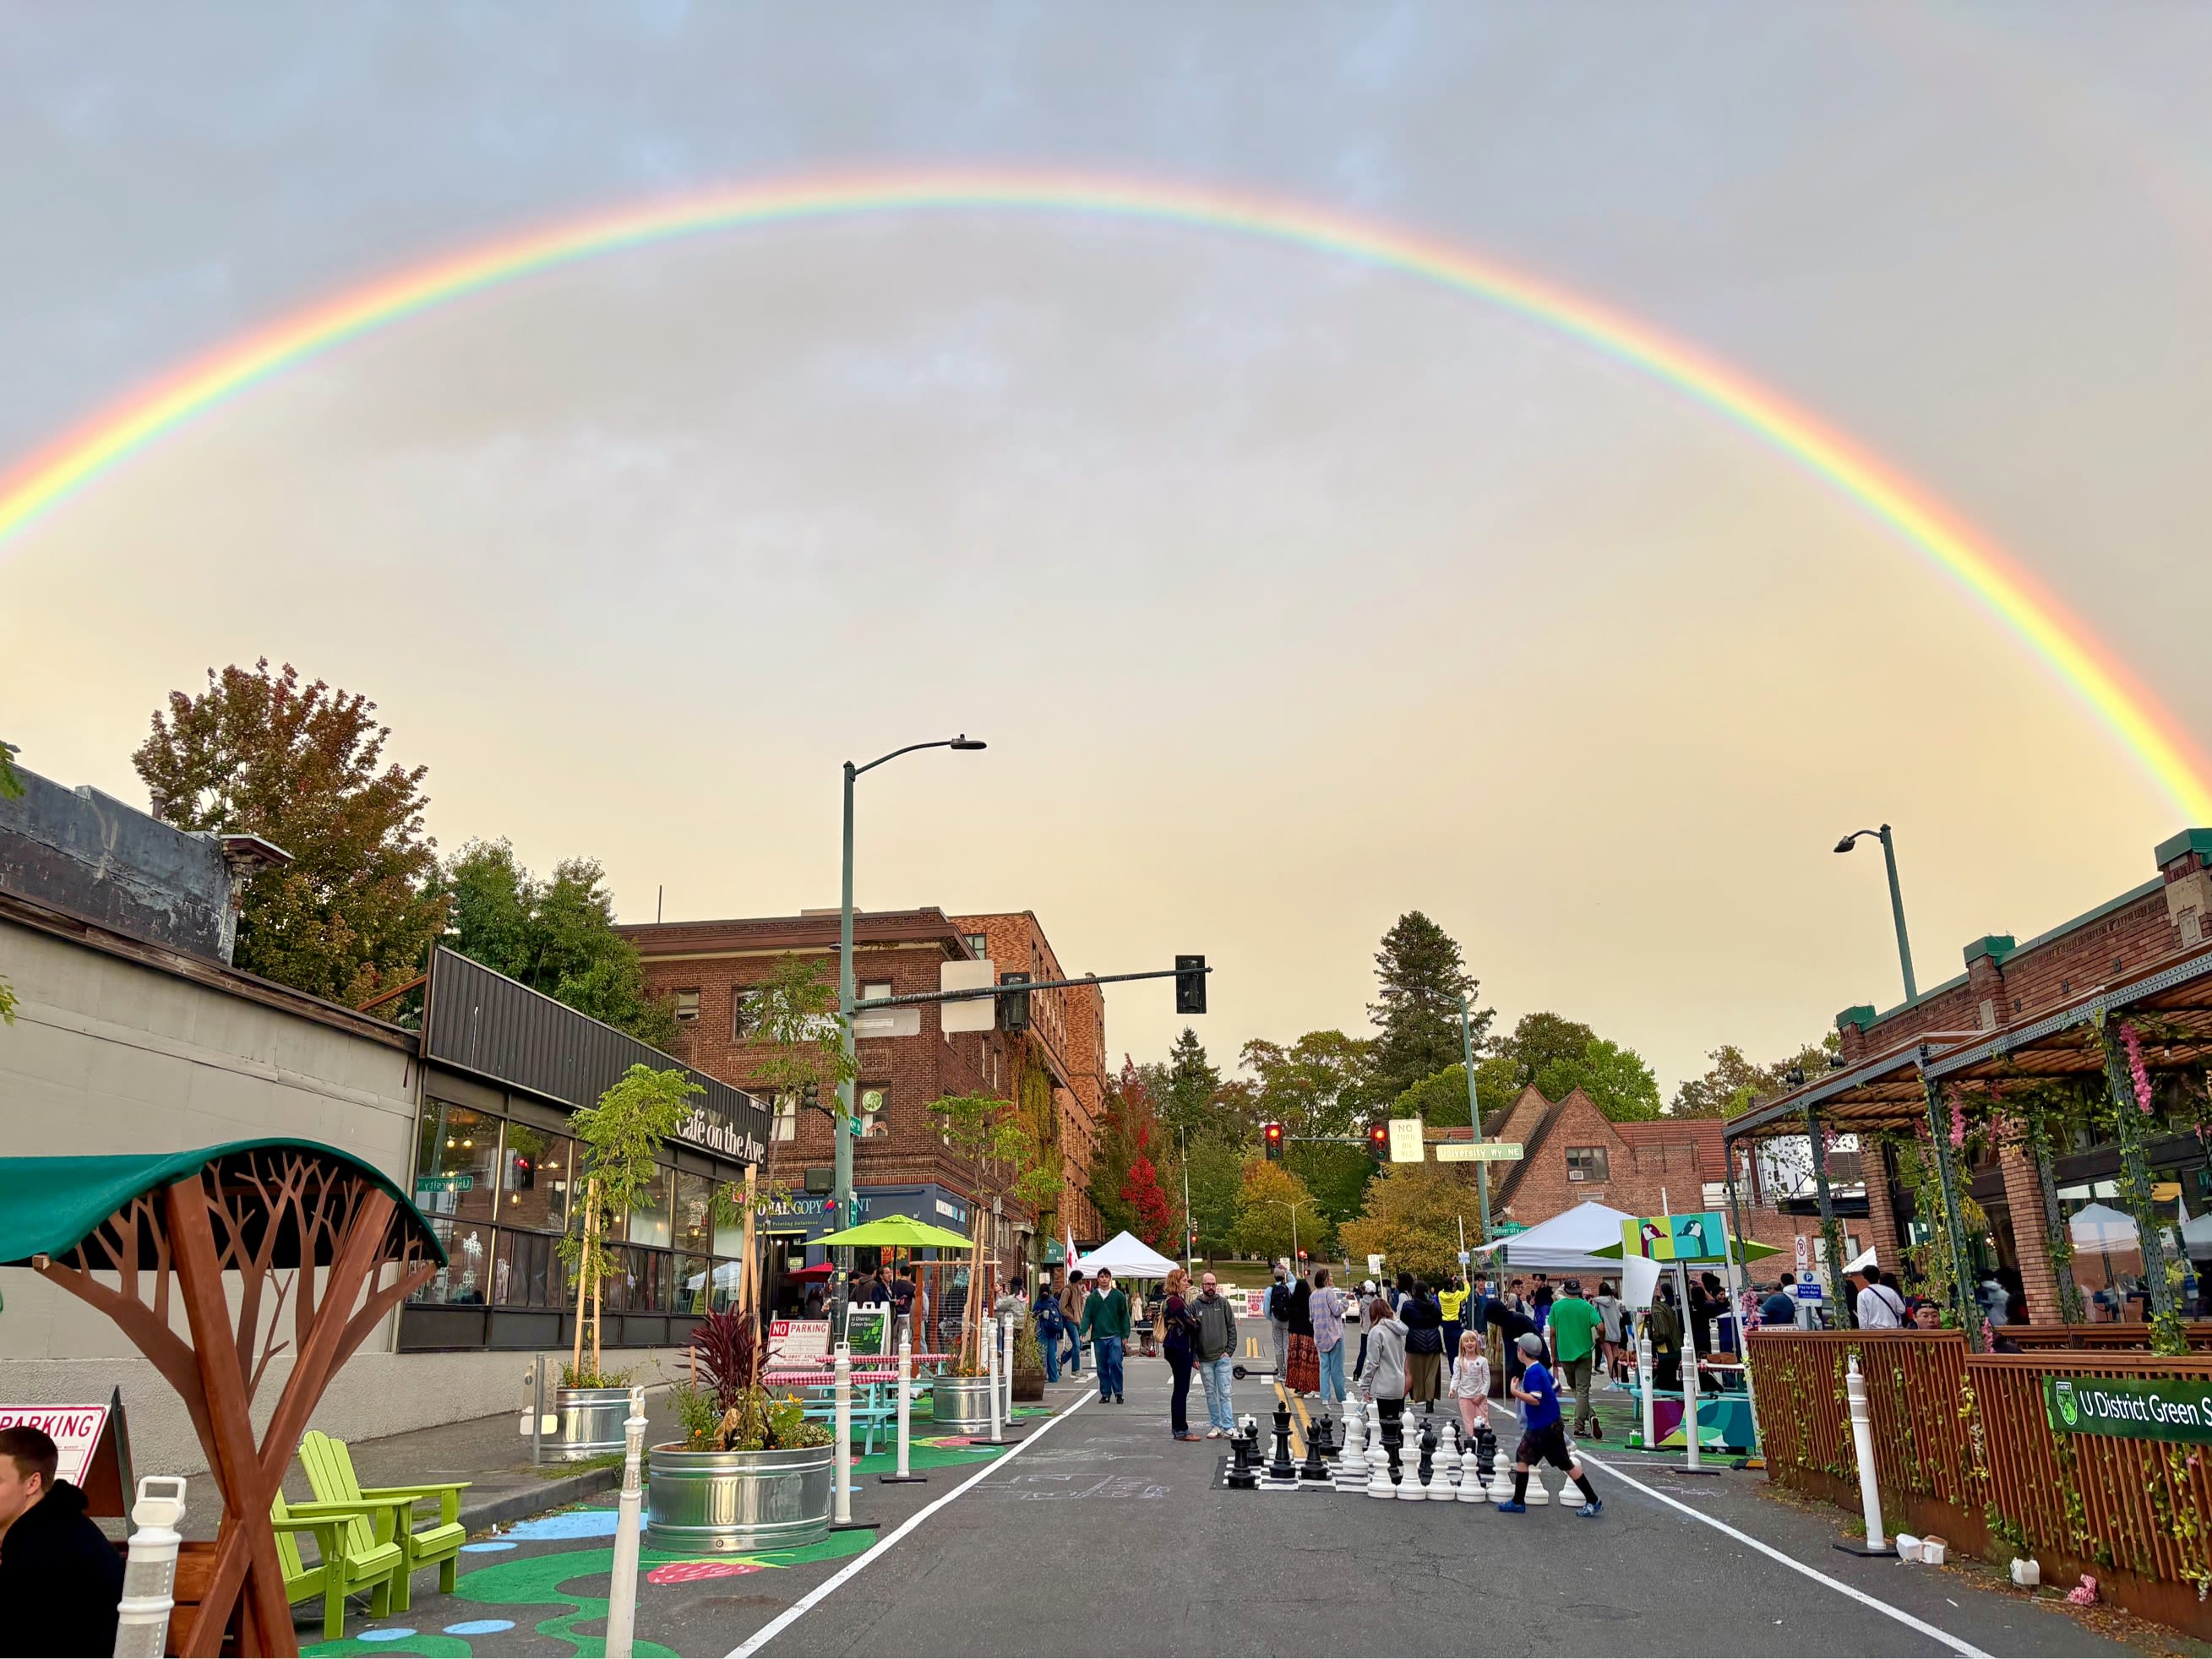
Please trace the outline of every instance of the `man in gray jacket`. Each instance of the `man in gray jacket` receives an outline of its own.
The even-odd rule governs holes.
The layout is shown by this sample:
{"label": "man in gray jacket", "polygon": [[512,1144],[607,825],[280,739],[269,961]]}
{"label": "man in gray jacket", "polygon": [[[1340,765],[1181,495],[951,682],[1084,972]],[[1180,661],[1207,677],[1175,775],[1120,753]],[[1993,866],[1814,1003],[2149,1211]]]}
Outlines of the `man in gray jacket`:
{"label": "man in gray jacket", "polygon": [[1237,1341],[1237,1322],[1232,1305],[1218,1293],[1216,1276],[1210,1272],[1203,1275],[1200,1293],[1189,1305],[1195,1323],[1194,1355],[1208,1407],[1209,1427],[1206,1437],[1233,1437],[1236,1431],[1231,1400],[1233,1360]]}

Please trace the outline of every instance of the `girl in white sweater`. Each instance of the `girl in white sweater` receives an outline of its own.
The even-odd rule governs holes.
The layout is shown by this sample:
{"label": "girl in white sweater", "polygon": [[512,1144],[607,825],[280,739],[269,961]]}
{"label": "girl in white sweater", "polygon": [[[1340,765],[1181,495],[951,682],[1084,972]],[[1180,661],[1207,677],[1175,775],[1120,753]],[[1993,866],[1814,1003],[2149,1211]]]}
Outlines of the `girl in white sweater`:
{"label": "girl in white sweater", "polygon": [[1486,1413],[1490,1387],[1490,1369],[1480,1337],[1470,1330],[1461,1336],[1459,1353],[1452,1367],[1449,1391],[1457,1402],[1463,1430],[1471,1440]]}

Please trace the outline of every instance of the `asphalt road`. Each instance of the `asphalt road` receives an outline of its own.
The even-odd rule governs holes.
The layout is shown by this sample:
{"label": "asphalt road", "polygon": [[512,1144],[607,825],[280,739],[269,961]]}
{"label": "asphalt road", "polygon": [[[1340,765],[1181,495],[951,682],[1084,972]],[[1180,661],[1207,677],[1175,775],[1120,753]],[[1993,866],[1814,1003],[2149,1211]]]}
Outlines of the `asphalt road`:
{"label": "asphalt road", "polygon": [[[1512,1517],[1485,1505],[1391,1504],[1334,1492],[1236,1493],[1214,1484],[1222,1443],[1176,1443],[1165,1432],[1166,1368],[1158,1362],[1130,1362],[1127,1407],[1089,1401],[1036,1437],[761,1644],[763,1655],[1288,1654],[2029,1654],[2128,1653],[2061,1613],[1938,1572],[1843,1555],[1832,1522],[1757,1496],[1757,1474],[1685,1477],[1628,1455],[1589,1449],[1614,1468],[1590,1470],[1607,1506],[1593,1521],[1559,1504]],[[684,1630],[684,1652],[728,1651],[748,1644],[746,1630]],[[1813,1579],[1663,1500],[1741,1530],[1837,1583]],[[1239,1412],[1272,1409],[1271,1387],[1261,1379],[1239,1388]],[[1923,1633],[1840,1589],[1849,1585],[1954,1638]]]}

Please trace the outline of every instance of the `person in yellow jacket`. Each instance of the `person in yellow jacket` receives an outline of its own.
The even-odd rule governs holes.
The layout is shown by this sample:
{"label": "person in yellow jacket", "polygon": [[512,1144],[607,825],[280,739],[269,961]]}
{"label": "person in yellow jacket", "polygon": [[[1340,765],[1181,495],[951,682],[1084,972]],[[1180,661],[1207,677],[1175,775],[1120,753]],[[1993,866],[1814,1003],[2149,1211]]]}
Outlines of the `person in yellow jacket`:
{"label": "person in yellow jacket", "polygon": [[1468,1291],[1465,1282],[1456,1273],[1448,1277],[1437,1296],[1443,1319],[1443,1352],[1449,1360],[1459,1353],[1459,1339],[1464,1327],[1463,1315]]}

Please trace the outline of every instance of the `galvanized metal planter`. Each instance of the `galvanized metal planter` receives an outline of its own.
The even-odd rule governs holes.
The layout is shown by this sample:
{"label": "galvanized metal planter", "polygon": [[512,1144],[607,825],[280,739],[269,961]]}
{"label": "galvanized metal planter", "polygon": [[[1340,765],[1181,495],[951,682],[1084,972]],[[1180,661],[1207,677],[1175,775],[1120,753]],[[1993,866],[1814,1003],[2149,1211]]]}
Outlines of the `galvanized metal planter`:
{"label": "galvanized metal planter", "polygon": [[673,1443],[651,1449],[648,1486],[649,1518],[644,1541],[651,1548],[680,1553],[726,1553],[803,1546],[826,1538],[830,1524],[833,1481],[831,1444],[769,1451],[701,1451]]}
{"label": "galvanized metal planter", "polygon": [[991,1385],[988,1377],[939,1377],[932,1384],[933,1425],[935,1431],[955,1434],[988,1433],[991,1424]]}
{"label": "galvanized metal planter", "polygon": [[624,1451],[624,1425],[629,1413],[631,1393],[628,1387],[589,1389],[560,1389],[556,1391],[555,1408],[561,1421],[562,1443],[550,1453],[561,1461],[579,1461]]}

